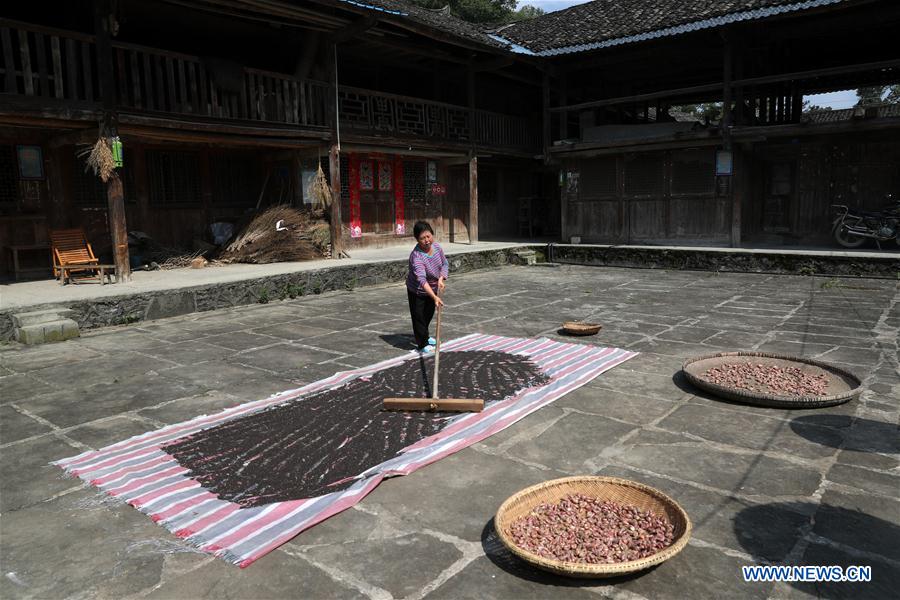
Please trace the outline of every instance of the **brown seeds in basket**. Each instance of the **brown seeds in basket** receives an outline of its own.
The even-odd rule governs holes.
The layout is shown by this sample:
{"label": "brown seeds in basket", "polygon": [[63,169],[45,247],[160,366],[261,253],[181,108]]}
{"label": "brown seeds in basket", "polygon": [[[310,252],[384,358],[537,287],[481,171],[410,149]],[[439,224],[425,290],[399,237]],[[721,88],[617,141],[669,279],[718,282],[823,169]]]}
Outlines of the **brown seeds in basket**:
{"label": "brown seeds in basket", "polygon": [[571,494],[554,504],[540,504],[529,513],[512,523],[508,532],[515,545],[546,558],[569,562],[596,564],[625,562],[651,556],[671,545],[674,539],[674,527],[664,519],[633,506],[604,501],[579,494]]}
{"label": "brown seeds in basket", "polygon": [[708,369],[703,375],[706,380],[713,383],[749,391],[782,396],[826,396],[830,377],[823,372],[816,375],[808,373],[797,367],[782,367],[768,364],[740,362],[742,363],[728,363]]}

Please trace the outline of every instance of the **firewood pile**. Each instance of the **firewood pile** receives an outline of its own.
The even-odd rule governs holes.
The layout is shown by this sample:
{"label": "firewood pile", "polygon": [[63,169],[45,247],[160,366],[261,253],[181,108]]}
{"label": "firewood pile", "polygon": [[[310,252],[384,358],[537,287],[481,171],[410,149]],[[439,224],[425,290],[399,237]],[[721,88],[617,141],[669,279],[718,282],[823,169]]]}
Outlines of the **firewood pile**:
{"label": "firewood pile", "polygon": [[270,208],[256,217],[241,231],[232,240],[218,256],[218,260],[225,263],[233,262],[263,264],[267,263],[311,260],[328,256],[330,245],[330,231],[328,222],[322,210],[299,210],[288,206],[283,205]]}

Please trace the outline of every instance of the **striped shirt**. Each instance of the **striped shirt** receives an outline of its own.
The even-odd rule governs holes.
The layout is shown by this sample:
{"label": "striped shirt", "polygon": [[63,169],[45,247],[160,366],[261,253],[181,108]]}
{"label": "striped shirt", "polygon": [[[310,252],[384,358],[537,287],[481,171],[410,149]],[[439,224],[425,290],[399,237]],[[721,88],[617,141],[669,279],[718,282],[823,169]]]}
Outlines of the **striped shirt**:
{"label": "striped shirt", "polygon": [[433,242],[431,256],[419,249],[418,245],[414,248],[409,257],[409,271],[406,284],[409,291],[421,296],[428,295],[423,286],[429,285],[436,294],[438,277],[448,278],[449,270],[449,264],[439,244]]}

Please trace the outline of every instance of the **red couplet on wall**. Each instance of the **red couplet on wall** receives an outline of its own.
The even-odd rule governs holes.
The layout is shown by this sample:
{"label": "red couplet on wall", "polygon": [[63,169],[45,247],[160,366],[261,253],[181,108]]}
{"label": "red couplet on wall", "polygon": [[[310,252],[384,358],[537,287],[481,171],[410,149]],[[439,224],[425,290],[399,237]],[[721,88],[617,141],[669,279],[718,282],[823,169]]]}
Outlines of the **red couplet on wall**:
{"label": "red couplet on wall", "polygon": [[403,162],[400,156],[394,156],[393,175],[394,196],[395,204],[395,224],[394,233],[397,235],[405,235],[405,208],[403,170]]}
{"label": "red couplet on wall", "polygon": [[353,238],[358,238],[362,236],[361,221],[360,198],[360,159],[358,154],[351,153],[349,157],[349,180],[350,236]]}

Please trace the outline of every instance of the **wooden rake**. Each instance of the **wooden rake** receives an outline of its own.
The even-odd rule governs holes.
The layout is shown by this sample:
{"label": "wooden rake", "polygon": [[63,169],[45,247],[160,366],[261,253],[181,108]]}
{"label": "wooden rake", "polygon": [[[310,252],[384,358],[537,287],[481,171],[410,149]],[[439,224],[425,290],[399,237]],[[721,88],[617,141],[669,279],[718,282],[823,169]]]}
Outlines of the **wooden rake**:
{"label": "wooden rake", "polygon": [[385,398],[382,405],[385,410],[447,412],[482,412],[484,404],[483,399],[441,399],[438,394],[439,386],[439,365],[441,341],[442,306],[437,306],[436,340],[434,362],[434,373],[432,393],[432,398]]}

